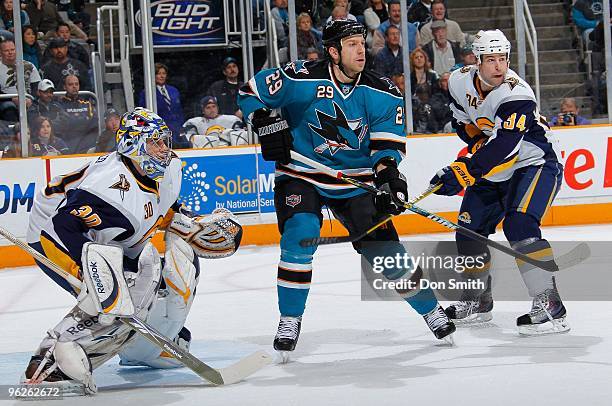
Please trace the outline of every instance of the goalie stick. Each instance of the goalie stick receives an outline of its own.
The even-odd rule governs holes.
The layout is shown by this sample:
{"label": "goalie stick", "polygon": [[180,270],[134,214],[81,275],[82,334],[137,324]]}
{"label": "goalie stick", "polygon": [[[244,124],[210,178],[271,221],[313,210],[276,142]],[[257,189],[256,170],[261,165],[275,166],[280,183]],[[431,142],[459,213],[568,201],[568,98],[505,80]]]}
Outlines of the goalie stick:
{"label": "goalie stick", "polygon": [[[120,321],[127,325],[164,351],[205,380],[215,385],[225,385],[238,382],[257,371],[272,361],[272,357],[265,351],[258,351],[225,368],[216,369],[203,362],[188,352],[178,347],[175,343],[135,316],[121,317]],[[82,284],[80,280],[28,245],[24,242],[17,238],[4,228],[0,226],[0,235],[30,254],[35,259],[68,281],[78,293]]]}
{"label": "goalie stick", "polygon": [[[573,266],[583,261],[590,256],[590,249],[587,244],[583,243],[579,244],[567,253],[558,258],[562,262],[541,261],[528,256],[512,248],[483,236],[471,230],[410,203],[404,203],[404,207],[408,210],[438,223],[446,227],[507,254],[549,272],[555,272],[565,268]],[[384,192],[369,184],[350,177],[338,170],[329,167],[302,155],[294,151],[291,151],[291,158],[318,170],[327,175],[344,181],[375,195],[380,194]],[[563,263],[563,268],[559,265]]]}

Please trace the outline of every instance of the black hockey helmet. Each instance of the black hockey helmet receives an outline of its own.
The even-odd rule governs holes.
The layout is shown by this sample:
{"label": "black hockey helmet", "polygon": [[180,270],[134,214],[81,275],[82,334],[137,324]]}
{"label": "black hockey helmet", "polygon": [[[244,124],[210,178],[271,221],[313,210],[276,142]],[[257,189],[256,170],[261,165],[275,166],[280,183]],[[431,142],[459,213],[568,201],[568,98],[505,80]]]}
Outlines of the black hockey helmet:
{"label": "black hockey helmet", "polygon": [[361,35],[366,39],[367,31],[365,26],[356,21],[345,19],[331,20],[323,29],[322,41],[327,55],[327,47],[333,46],[340,51],[341,49],[341,40],[347,37],[357,35]]}

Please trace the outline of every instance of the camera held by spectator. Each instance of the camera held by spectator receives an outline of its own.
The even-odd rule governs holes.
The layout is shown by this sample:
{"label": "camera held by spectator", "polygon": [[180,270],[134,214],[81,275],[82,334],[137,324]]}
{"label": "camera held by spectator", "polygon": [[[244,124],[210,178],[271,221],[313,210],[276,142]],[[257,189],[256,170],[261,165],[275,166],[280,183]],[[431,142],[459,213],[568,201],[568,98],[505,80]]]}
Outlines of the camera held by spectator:
{"label": "camera held by spectator", "polygon": [[553,117],[551,122],[551,126],[567,126],[584,125],[591,124],[589,120],[579,115],[579,110],[577,106],[576,100],[573,98],[564,98],[561,102],[560,108],[560,112],[557,116]]}

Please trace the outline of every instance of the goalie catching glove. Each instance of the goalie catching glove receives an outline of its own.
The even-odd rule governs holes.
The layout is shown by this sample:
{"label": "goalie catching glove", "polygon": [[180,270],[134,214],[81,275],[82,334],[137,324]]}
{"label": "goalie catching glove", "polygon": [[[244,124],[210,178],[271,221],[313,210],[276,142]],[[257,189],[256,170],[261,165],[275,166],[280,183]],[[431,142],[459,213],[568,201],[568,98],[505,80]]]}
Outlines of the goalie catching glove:
{"label": "goalie catching glove", "polygon": [[166,231],[177,234],[191,246],[198,257],[211,259],[227,257],[233,254],[239,248],[242,236],[242,228],[237,219],[229,210],[222,208],[217,208],[210,215],[193,217],[193,218],[181,213],[175,213]]}

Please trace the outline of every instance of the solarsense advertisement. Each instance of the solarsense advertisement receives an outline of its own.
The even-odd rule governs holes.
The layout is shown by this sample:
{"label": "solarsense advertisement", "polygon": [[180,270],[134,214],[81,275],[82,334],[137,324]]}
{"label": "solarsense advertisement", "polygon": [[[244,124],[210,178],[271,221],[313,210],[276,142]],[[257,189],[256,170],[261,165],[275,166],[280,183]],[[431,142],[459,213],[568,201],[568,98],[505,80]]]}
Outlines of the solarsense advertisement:
{"label": "solarsense advertisement", "polygon": [[[158,0],[151,2],[152,34],[154,47],[158,48],[201,47],[223,45],[227,44],[227,24],[225,16],[226,0]],[[133,16],[131,23],[132,31],[133,46],[138,47],[142,46],[141,28],[142,22],[142,14],[139,0],[133,0],[131,16]]]}

